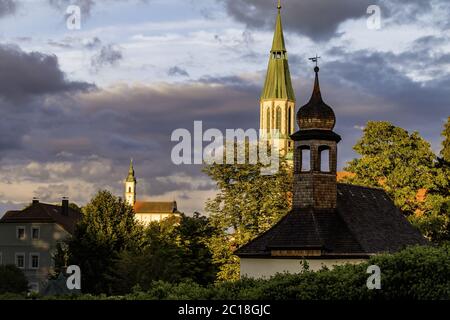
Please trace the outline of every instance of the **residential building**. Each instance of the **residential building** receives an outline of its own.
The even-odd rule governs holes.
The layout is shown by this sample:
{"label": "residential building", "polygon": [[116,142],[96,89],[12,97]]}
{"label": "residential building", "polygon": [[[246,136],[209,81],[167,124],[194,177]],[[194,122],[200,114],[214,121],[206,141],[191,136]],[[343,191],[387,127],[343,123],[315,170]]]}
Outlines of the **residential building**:
{"label": "residential building", "polygon": [[56,205],[40,203],[38,199],[33,199],[31,205],[22,210],[16,211],[8,211],[0,220],[0,263],[5,264],[12,264],[23,270],[29,282],[32,291],[38,291],[42,289],[54,267],[53,254],[54,254],[58,243],[62,242],[74,232],[76,223],[81,217],[81,213],[69,207],[69,199],[63,198],[61,206]]}

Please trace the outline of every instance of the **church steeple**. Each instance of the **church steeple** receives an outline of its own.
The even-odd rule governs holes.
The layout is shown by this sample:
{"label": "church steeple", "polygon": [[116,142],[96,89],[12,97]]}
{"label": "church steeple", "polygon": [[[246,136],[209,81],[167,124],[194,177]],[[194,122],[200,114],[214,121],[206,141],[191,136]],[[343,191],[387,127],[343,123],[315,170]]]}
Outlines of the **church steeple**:
{"label": "church steeple", "polygon": [[283,30],[281,16],[281,4],[279,0],[278,4],[277,9],[278,7],[278,12],[276,22],[275,30],[272,47],[271,52],[277,52],[281,51],[282,52],[286,52]]}
{"label": "church steeple", "polygon": [[261,133],[270,135],[273,130],[278,130],[280,134],[279,139],[281,155],[286,155],[289,161],[294,143],[290,140],[289,136],[294,133],[294,128],[295,102],[296,100],[291,80],[287,53],[283,31],[281,12],[281,4],[278,0],[275,28],[266,77],[260,100],[260,129]]}
{"label": "church steeple", "polygon": [[134,205],[136,201],[136,188],[137,182],[135,177],[135,173],[133,165],[133,161],[131,158],[129,168],[128,175],[125,181],[125,200],[129,205],[134,206]]}
{"label": "church steeple", "polygon": [[289,69],[287,53],[283,31],[281,12],[281,5],[278,1],[278,11],[276,21],[274,34],[267,73],[264,88],[261,96],[261,100],[278,99],[283,99],[293,101],[295,102],[295,96],[291,80]]}
{"label": "church steeple", "polygon": [[136,181],[135,177],[135,173],[133,165],[133,159],[131,159],[130,162],[129,170],[127,180],[127,182],[134,182]]}

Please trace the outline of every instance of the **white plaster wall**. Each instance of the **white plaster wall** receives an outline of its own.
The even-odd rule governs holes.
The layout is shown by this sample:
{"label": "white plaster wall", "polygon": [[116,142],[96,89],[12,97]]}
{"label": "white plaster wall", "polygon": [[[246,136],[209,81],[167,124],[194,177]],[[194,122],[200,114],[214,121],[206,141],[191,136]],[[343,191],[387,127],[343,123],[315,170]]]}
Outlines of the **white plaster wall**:
{"label": "white plaster wall", "polygon": [[[241,277],[246,276],[252,278],[268,278],[278,273],[288,272],[289,273],[298,273],[302,270],[301,263],[305,260],[301,259],[275,259],[271,258],[267,259],[260,259],[240,258],[240,267]],[[348,263],[355,264],[365,262],[365,259],[304,259],[307,261],[310,270],[315,271],[320,270],[324,266],[331,268],[336,265],[340,265]]]}

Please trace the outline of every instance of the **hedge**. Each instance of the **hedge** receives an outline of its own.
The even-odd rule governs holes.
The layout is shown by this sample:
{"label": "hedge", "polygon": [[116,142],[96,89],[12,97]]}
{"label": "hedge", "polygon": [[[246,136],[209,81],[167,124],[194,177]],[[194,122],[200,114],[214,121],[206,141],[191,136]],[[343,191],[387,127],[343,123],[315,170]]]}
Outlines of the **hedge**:
{"label": "hedge", "polygon": [[[325,269],[316,272],[304,270],[296,274],[278,274],[269,279],[243,279],[233,282],[223,282],[204,287],[192,282],[186,282],[175,284],[159,281],[154,283],[148,291],[144,292],[138,288],[128,295],[107,297],[106,295],[99,296],[85,295],[74,297],[64,297],[68,299],[97,299],[120,300],[366,300],[373,299],[380,300],[403,299],[426,300],[450,300],[450,244],[439,247],[411,247],[395,254],[385,254],[374,256],[365,263],[354,265],[349,264],[335,267],[331,270]],[[381,289],[369,290],[366,285],[367,280],[370,275],[366,272],[369,265],[378,265],[381,270]]]}

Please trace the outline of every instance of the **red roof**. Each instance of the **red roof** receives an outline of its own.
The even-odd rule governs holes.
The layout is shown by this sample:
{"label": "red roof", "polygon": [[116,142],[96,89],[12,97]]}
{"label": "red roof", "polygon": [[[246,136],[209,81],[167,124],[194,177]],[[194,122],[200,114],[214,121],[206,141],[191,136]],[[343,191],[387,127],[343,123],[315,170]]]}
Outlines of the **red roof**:
{"label": "red roof", "polygon": [[76,223],[81,219],[82,214],[78,211],[74,210],[69,207],[68,215],[63,215],[61,206],[42,203],[35,203],[20,211],[9,211],[0,219],[0,223],[56,223],[62,226],[67,232],[72,233],[74,232]]}
{"label": "red roof", "polygon": [[175,201],[169,202],[147,202],[137,201],[134,206],[134,209],[136,213],[156,213],[154,214],[161,213],[178,213],[177,207],[177,203]]}

